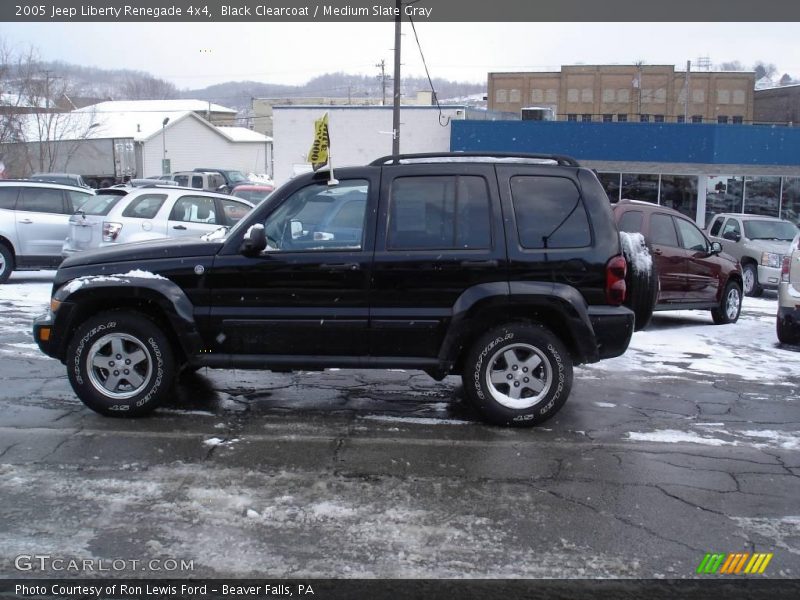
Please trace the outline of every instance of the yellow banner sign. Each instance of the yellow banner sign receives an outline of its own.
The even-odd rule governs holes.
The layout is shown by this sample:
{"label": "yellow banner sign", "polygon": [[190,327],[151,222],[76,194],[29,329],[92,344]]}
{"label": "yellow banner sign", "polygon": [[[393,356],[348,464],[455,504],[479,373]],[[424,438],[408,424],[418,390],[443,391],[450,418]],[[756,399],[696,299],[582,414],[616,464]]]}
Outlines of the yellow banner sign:
{"label": "yellow banner sign", "polygon": [[315,132],[314,141],[308,154],[307,161],[311,163],[314,171],[325,165],[328,161],[329,147],[328,114],[326,113],[322,118],[315,120]]}

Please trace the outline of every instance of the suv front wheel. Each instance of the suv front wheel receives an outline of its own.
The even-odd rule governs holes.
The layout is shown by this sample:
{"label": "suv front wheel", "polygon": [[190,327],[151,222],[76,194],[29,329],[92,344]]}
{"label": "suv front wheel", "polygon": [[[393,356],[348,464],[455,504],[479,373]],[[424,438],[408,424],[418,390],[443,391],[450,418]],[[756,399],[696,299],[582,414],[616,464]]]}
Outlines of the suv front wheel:
{"label": "suv front wheel", "polygon": [[5,283],[8,279],[14,269],[14,256],[4,243],[0,243],[0,284]]}
{"label": "suv front wheel", "polygon": [[524,427],[536,425],[550,418],[560,410],[569,395],[573,377],[572,358],[561,341],[551,332],[542,326],[519,323],[513,323],[496,328],[479,338],[469,353],[462,378],[465,392],[470,401],[487,420],[495,424]]}
{"label": "suv front wheel", "polygon": [[142,416],[154,410],[166,397],[171,387],[175,369],[173,354],[168,339],[156,324],[144,314],[126,311],[110,311],[90,318],[79,327],[69,345],[67,355],[67,370],[70,383],[78,397],[91,409],[106,416],[123,417],[133,417]]}
{"label": "suv front wheel", "polygon": [[738,283],[729,280],[719,301],[719,306],[711,311],[713,322],[716,324],[724,324],[735,323],[738,319],[740,315],[742,302],[742,290]]}

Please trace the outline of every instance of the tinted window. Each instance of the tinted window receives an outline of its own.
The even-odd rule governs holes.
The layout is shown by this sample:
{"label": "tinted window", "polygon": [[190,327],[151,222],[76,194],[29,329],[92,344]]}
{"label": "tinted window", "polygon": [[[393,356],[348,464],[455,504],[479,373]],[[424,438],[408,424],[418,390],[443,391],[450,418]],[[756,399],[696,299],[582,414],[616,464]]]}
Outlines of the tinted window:
{"label": "tinted window", "polygon": [[576,186],[571,180],[560,177],[532,176],[521,176],[511,178],[511,188],[512,200],[520,243],[525,248],[564,248],[589,246],[591,242],[591,234],[587,215]]}
{"label": "tinted window", "polygon": [[18,193],[19,188],[13,187],[0,187],[0,209],[14,209]]}
{"label": "tinted window", "polygon": [[366,199],[346,202],[329,221],[328,226],[333,229],[338,228],[355,228],[360,227],[363,220],[365,200]]}
{"label": "tinted window", "polygon": [[676,232],[672,216],[661,214],[652,214],[650,220],[650,243],[675,247],[679,246]]}
{"label": "tinted window", "polygon": [[103,216],[107,215],[112,208],[124,197],[119,195],[100,194],[89,199],[80,207],[80,211],[87,215],[98,215]]}
{"label": "tinted window", "polygon": [[132,200],[130,204],[125,209],[121,215],[125,217],[130,217],[151,219],[156,215],[166,199],[166,195],[162,194],[145,194],[139,196]]}
{"label": "tinted window", "polygon": [[184,187],[190,187],[189,184],[189,177],[185,175],[175,175],[174,180],[179,186]]}
{"label": "tinted window", "polygon": [[213,198],[192,196],[183,196],[175,203],[168,220],[175,221],[215,224],[218,222],[216,216],[215,203]]}
{"label": "tinted window", "polygon": [[386,247],[393,250],[406,249],[471,249],[488,248],[491,244],[491,226],[487,183],[482,177],[470,176],[447,176],[443,177],[401,177],[393,180],[389,206],[389,228]]}
{"label": "tinted window", "polygon": [[202,176],[192,176],[192,180],[191,187],[201,189],[203,188],[203,180]]}
{"label": "tinted window", "polygon": [[17,210],[47,213],[64,214],[63,194],[61,190],[42,188],[32,188],[23,188],[21,198],[17,205]]}
{"label": "tinted window", "polygon": [[642,231],[643,215],[642,211],[627,211],[622,216],[619,221],[618,227],[620,231],[632,233],[638,233]]}
{"label": "tinted window", "polygon": [[715,237],[719,234],[723,221],[723,217],[717,217],[714,221],[710,229],[710,235]]}
{"label": "tinted window", "polygon": [[700,252],[704,252],[708,250],[708,245],[706,239],[697,227],[693,224],[682,219],[675,219],[676,224],[681,236],[681,246],[685,249]]}
{"label": "tinted window", "polygon": [[225,225],[232,225],[236,223],[250,211],[251,207],[244,203],[232,200],[222,199],[220,202],[225,218]]}

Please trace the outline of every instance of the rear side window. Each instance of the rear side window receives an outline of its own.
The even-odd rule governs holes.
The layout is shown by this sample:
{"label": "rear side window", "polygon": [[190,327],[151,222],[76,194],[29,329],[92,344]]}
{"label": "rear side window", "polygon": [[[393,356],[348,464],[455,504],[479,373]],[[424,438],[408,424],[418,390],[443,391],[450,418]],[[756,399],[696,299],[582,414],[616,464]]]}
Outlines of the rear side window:
{"label": "rear side window", "polygon": [[723,221],[723,217],[719,217],[715,219],[715,220],[710,229],[709,234],[712,236],[718,236]]}
{"label": "rear side window", "polygon": [[17,197],[19,188],[15,187],[0,187],[0,209],[14,209],[15,207]]}
{"label": "rear side window", "polygon": [[642,231],[643,217],[643,213],[640,211],[626,211],[619,220],[618,229],[621,231],[631,233],[639,233]]}
{"label": "rear side window", "polygon": [[488,188],[484,178],[476,176],[446,176],[442,177],[399,177],[393,181],[389,206],[389,228],[386,247],[391,250],[434,249],[488,249],[491,245],[491,221]]}
{"label": "rear side window", "polygon": [[179,186],[184,187],[190,187],[189,184],[189,177],[185,175],[175,175],[174,180]]}
{"label": "rear side window", "polygon": [[17,204],[17,210],[46,213],[61,214],[65,214],[63,195],[62,190],[42,188],[31,188],[23,188],[21,197]]}
{"label": "rear side window", "polygon": [[722,232],[722,236],[725,236],[727,234],[732,234],[741,235],[741,228],[737,219],[729,218],[725,224],[725,226]]}
{"label": "rear side window", "polygon": [[679,246],[673,219],[670,215],[660,214],[652,214],[650,220],[650,243],[675,247]]}
{"label": "rear side window", "polygon": [[167,196],[163,194],[145,194],[139,196],[132,200],[122,213],[122,217],[129,217],[150,219],[154,218],[163,204]]}
{"label": "rear side window", "polygon": [[169,217],[170,221],[178,221],[198,223],[218,224],[215,207],[215,203],[213,198],[193,196],[182,196],[176,203],[173,208]]}
{"label": "rear side window", "polygon": [[192,182],[191,187],[199,189],[203,189],[203,177],[198,175],[194,175],[196,176],[192,176]]}
{"label": "rear side window", "polygon": [[120,195],[114,195],[100,194],[87,200],[79,209],[86,215],[105,216],[110,212],[110,210],[124,197]]}
{"label": "rear side window", "polygon": [[236,223],[249,212],[251,207],[246,204],[232,200],[222,199],[220,203],[225,216],[225,223],[220,223],[223,224],[232,225]]}
{"label": "rear side window", "polygon": [[511,179],[511,195],[520,243],[525,249],[564,248],[585,247],[591,245],[591,232],[587,214],[577,188],[571,180],[561,177],[539,176],[518,176]]}

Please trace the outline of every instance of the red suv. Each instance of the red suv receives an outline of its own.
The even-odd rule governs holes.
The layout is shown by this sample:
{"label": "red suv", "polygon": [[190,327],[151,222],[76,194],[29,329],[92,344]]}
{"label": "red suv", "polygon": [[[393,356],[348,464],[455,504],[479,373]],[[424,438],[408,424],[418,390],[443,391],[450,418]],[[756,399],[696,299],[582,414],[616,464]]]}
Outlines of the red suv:
{"label": "red suv", "polygon": [[[642,233],[654,260],[654,268],[658,281],[653,310],[710,309],[715,324],[732,323],[738,321],[742,300],[742,271],[739,263],[732,257],[723,253],[719,242],[710,242],[692,220],[675,210],[647,202],[631,200],[622,200],[611,207],[620,232]],[[637,329],[643,328],[649,320],[650,311],[646,310],[640,319],[637,312]]]}

